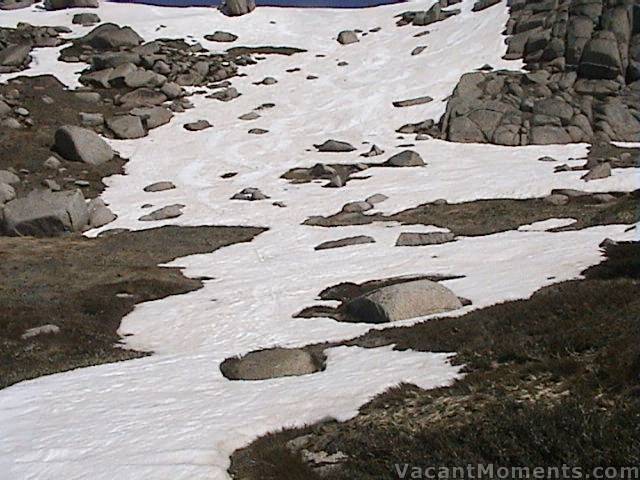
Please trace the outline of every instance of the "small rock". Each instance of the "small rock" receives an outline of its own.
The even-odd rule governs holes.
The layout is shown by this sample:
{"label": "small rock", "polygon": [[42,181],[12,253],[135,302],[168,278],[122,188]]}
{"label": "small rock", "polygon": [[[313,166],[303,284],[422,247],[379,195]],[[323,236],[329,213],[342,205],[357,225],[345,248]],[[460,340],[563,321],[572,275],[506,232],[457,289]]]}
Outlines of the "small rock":
{"label": "small rock", "polygon": [[54,180],[52,179],[43,179],[41,183],[44,186],[50,190],[56,192],[56,191],[60,191],[61,189],[60,185]]}
{"label": "small rock", "polygon": [[250,134],[260,135],[268,133],[269,131],[265,129],[258,128],[255,128],[248,130],[249,135]]}
{"label": "small rock", "polygon": [[91,227],[98,228],[114,221],[117,217],[107,206],[101,198],[95,198],[90,201],[88,205],[89,213],[89,223]]}
{"label": "small rock", "polygon": [[241,191],[235,194],[230,198],[233,200],[257,201],[267,199],[271,197],[269,197],[256,188],[246,188]]}
{"label": "small rock", "polygon": [[99,126],[104,124],[104,116],[100,113],[91,113],[79,112],[80,121],[83,126]]}
{"label": "small rock", "polygon": [[221,31],[217,31],[212,34],[203,36],[207,40],[217,42],[223,42],[227,43],[229,42],[233,42],[238,39],[238,36],[228,32]]}
{"label": "small rock", "polygon": [[21,335],[21,339],[25,340],[39,335],[48,334],[56,334],[60,332],[60,328],[53,324],[47,324],[39,327],[35,327],[27,330]]}
{"label": "small rock", "polygon": [[373,145],[369,151],[360,155],[363,157],[370,158],[370,157],[382,155],[385,151],[383,150],[376,145]]}
{"label": "small rock", "polygon": [[197,120],[199,121],[187,123],[183,126],[186,130],[191,131],[199,131],[210,128],[213,126],[206,120]]}
{"label": "small rock", "polygon": [[52,156],[43,162],[43,166],[50,169],[54,169],[56,170],[61,167],[60,166],[61,164],[60,160],[53,156]]}
{"label": "small rock", "polygon": [[344,30],[346,31],[341,31],[338,35],[337,40],[340,44],[345,45],[346,45],[359,42],[358,36],[357,36],[356,32],[355,32],[351,30]]}
{"label": "small rock", "polygon": [[314,147],[320,152],[349,152],[354,151],[357,149],[349,143],[341,141],[334,140],[330,139],[321,144],[315,144]]}
{"label": "small rock", "polygon": [[337,240],[329,241],[324,242],[314,247],[314,250],[320,250],[338,248],[355,245],[366,244],[371,243],[375,243],[375,239],[369,236],[360,235],[362,236],[357,236],[345,238]]}
{"label": "small rock", "polygon": [[95,24],[100,23],[101,19],[97,14],[91,13],[80,13],[74,15],[72,19],[72,24],[78,24],[84,26],[90,26]]}
{"label": "small rock", "polygon": [[441,244],[451,242],[455,240],[455,235],[450,232],[432,232],[422,233],[402,232],[399,236],[396,242],[396,246],[424,246]]}
{"label": "small rock", "polygon": [[393,106],[398,108],[407,107],[428,103],[433,101],[433,98],[429,96],[425,96],[406,100],[398,101],[393,102]]}
{"label": "small rock", "polygon": [[406,150],[393,156],[386,161],[386,164],[393,167],[405,167],[424,166],[425,163],[420,155],[416,152],[412,150]]}
{"label": "small rock", "polygon": [[417,46],[419,47],[415,47],[411,52],[412,57],[413,56],[418,55],[428,48],[425,46]]}
{"label": "small rock", "polygon": [[176,218],[183,214],[182,209],[185,206],[181,204],[173,204],[156,210],[150,213],[139,218],[139,221],[158,221],[167,219]]}
{"label": "small rock", "polygon": [[250,112],[237,117],[241,120],[249,121],[251,120],[255,120],[261,117],[260,116],[258,113],[254,112]]}
{"label": "small rock", "polygon": [[276,79],[272,77],[265,77],[264,79],[259,82],[256,83],[256,85],[273,85],[277,83],[278,83]]}
{"label": "small rock", "polygon": [[552,194],[547,196],[546,196],[543,201],[550,204],[557,206],[561,206],[567,204],[569,201],[569,197],[565,195],[559,194]]}
{"label": "small rock", "polygon": [[367,211],[372,209],[374,207],[366,201],[358,201],[354,202],[350,202],[344,205],[341,212],[348,213],[359,213]]}
{"label": "small rock", "polygon": [[161,181],[146,186],[142,189],[146,192],[156,192],[168,190],[177,188],[175,186],[172,182],[168,181]]}
{"label": "small rock", "polygon": [[609,163],[603,163],[594,167],[588,171],[585,175],[580,178],[583,180],[588,181],[606,178],[611,176],[611,167]]}
{"label": "small rock", "polygon": [[106,123],[108,127],[118,139],[134,139],[141,138],[147,135],[147,133],[140,117],[132,115],[120,115],[107,119]]}
{"label": "small rock", "polygon": [[383,202],[387,200],[388,198],[386,195],[382,194],[374,194],[366,199],[366,202],[372,205],[375,205]]}

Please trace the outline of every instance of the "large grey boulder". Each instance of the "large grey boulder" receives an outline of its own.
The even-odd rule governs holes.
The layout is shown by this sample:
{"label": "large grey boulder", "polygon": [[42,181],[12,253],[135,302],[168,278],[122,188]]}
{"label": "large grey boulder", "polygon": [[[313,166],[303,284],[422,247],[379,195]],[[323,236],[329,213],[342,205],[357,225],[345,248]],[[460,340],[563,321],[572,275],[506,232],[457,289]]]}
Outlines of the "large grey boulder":
{"label": "large grey boulder", "polygon": [[67,125],[59,128],[55,134],[55,147],[58,153],[68,160],[81,162],[93,165],[99,165],[113,159],[114,153],[110,146],[97,134],[91,130],[75,126],[71,126]]}
{"label": "large grey boulder", "polygon": [[74,8],[99,8],[98,0],[45,0],[44,5],[47,10],[58,10]]}
{"label": "large grey boulder", "polygon": [[4,49],[0,50],[0,66],[9,67],[21,67],[29,61],[31,48],[31,44],[19,44],[17,45],[13,44],[5,47]]}
{"label": "large grey boulder", "polygon": [[117,49],[121,47],[134,47],[142,44],[144,40],[130,27],[121,27],[112,23],[105,23],[100,25],[83,37],[76,41],[81,44],[86,44],[100,50],[110,50]]}
{"label": "large grey boulder", "polygon": [[330,139],[321,144],[315,144],[314,147],[320,152],[334,152],[334,153],[355,151],[356,149],[354,146],[347,142]]}
{"label": "large grey boulder", "polygon": [[256,5],[254,0],[224,0],[221,10],[227,15],[232,16],[238,16],[243,15],[249,13],[254,10]]}
{"label": "large grey boulder", "polygon": [[147,133],[139,116],[131,115],[121,115],[107,119],[106,124],[118,139],[134,139],[141,138],[147,135]]}
{"label": "large grey boulder", "polygon": [[416,152],[412,150],[405,150],[395,155],[394,155],[387,160],[386,164],[393,167],[405,167],[424,166],[425,163],[420,155]]}
{"label": "large grey boulder", "polygon": [[383,323],[392,322],[454,310],[462,307],[462,303],[451,290],[435,282],[427,280],[417,280],[384,287],[350,301],[346,307],[347,313],[351,319],[357,322],[372,323]]}
{"label": "large grey boulder", "polygon": [[83,196],[80,190],[70,191],[52,192],[48,190],[36,190],[29,193],[26,197],[18,198],[7,203],[4,208],[4,214],[2,222],[2,229],[6,235],[15,236],[25,236],[48,237],[55,236],[68,232],[80,231],[89,223],[89,212]]}
{"label": "large grey boulder", "polygon": [[224,361],[221,365],[221,372],[227,378],[233,380],[262,380],[290,376],[297,376],[315,373],[323,368],[322,360],[303,349],[274,348],[252,352],[240,358],[231,358]]}

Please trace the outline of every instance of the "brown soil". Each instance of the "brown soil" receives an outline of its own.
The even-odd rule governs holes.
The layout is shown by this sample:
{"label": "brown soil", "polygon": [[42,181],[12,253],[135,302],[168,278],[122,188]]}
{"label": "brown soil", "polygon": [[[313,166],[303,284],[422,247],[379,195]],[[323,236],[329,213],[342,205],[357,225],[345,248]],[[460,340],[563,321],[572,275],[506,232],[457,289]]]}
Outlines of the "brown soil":
{"label": "brown soil", "polygon": [[[158,228],[91,239],[75,236],[47,239],[0,237],[0,313],[0,389],[23,380],[80,367],[140,357],[145,353],[118,348],[119,337],[117,333],[122,317],[131,311],[135,304],[195,290],[202,286],[202,279],[187,279],[178,268],[165,268],[158,265],[186,255],[211,252],[231,244],[250,241],[265,229],[242,227],[188,227],[166,226]],[[43,334],[25,340],[21,338],[25,330],[52,323],[61,329],[58,334]]]}
{"label": "brown soil", "polygon": [[[29,111],[35,126],[14,130],[7,128],[0,128],[0,169],[15,168],[22,181],[20,185],[16,185],[18,197],[35,188],[41,188],[42,179],[54,179],[63,189],[75,189],[74,180],[87,180],[91,186],[81,188],[86,198],[94,198],[106,188],[101,179],[110,175],[123,173],[124,160],[118,157],[100,166],[94,166],[79,162],[66,161],[52,150],[54,143],[54,132],[62,125],[80,125],[79,112],[101,113],[106,117],[111,116],[116,110],[112,103],[106,102],[93,103],[80,100],[73,92],[66,89],[52,74],[34,77],[20,77],[0,86],[0,95],[6,95],[8,91],[16,89],[19,93],[18,104]],[[66,172],[44,167],[43,162],[52,156],[57,156]],[[46,104],[42,99],[46,95],[53,100],[53,104]]]}
{"label": "brown soil", "polygon": [[479,200],[454,204],[429,203],[392,215],[355,213],[338,213],[328,217],[310,217],[303,224],[326,227],[367,224],[375,222],[395,221],[407,225],[419,224],[436,226],[448,229],[456,235],[470,236],[487,235],[516,229],[521,226],[553,218],[574,218],[576,222],[557,231],[577,230],[596,225],[619,224],[631,224],[637,222],[640,217],[640,211],[637,207],[640,199],[640,190],[630,193],[611,193],[617,200],[607,203],[599,203],[591,194],[573,198],[565,205],[556,206],[546,202],[542,199],[501,199]]}

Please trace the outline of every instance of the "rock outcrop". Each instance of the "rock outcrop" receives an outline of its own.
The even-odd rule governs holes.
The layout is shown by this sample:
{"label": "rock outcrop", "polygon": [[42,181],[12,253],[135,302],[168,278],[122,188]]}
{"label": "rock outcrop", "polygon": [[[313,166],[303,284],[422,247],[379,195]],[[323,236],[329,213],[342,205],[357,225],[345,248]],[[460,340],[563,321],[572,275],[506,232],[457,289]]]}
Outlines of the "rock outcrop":
{"label": "rock outcrop", "polygon": [[560,144],[576,142],[640,141],[640,5],[626,0],[515,0],[510,3],[510,18],[506,28],[508,46],[505,59],[523,59],[527,73],[501,71],[468,73],[462,77],[447,105],[446,112],[439,123],[442,138],[456,142],[473,142],[505,145]]}

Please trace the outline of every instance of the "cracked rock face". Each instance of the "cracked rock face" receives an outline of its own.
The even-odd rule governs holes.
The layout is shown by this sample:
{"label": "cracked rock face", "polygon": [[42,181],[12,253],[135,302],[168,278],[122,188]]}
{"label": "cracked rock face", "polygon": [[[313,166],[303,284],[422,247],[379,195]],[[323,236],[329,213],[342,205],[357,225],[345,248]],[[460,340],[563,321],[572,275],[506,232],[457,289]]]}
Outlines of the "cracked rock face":
{"label": "cracked rock face", "polygon": [[440,125],[441,136],[449,141],[487,143],[514,146],[536,144],[563,144],[577,142],[640,141],[640,5],[624,0],[516,0],[510,3],[510,17],[506,29],[508,49],[505,59],[523,59],[528,73],[503,71],[470,73],[463,76],[449,101]]}

